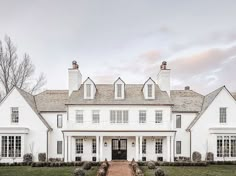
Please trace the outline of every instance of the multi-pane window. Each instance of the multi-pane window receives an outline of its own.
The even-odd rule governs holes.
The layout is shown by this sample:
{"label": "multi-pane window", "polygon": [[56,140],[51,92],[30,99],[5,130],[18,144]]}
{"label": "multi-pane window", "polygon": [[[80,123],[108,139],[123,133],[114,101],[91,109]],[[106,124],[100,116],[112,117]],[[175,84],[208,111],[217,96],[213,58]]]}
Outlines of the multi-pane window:
{"label": "multi-pane window", "polygon": [[181,154],[181,141],[176,141],[176,154]]}
{"label": "multi-pane window", "polygon": [[1,145],[1,156],[3,157],[7,157],[7,147],[8,149],[7,144],[7,136],[2,136]]}
{"label": "multi-pane window", "polygon": [[88,98],[91,97],[91,84],[86,84],[86,95]]}
{"label": "multi-pane window", "polygon": [[236,157],[236,136],[231,136],[231,157]]}
{"label": "multi-pane window", "polygon": [[63,119],[62,114],[58,114],[57,117],[57,126],[58,128],[62,128],[63,126]]}
{"label": "multi-pane window", "polygon": [[181,128],[181,115],[176,115],[176,128]]}
{"label": "multi-pane window", "polygon": [[143,139],[142,142],[142,153],[145,154],[146,154],[146,139]]}
{"label": "multi-pane window", "polygon": [[100,119],[100,115],[98,110],[94,110],[92,113],[92,122],[95,123],[99,123]]}
{"label": "multi-pane window", "polygon": [[62,154],[62,141],[57,141],[57,154]]}
{"label": "multi-pane window", "polygon": [[117,87],[117,97],[122,97],[122,84],[118,84],[116,85]]}
{"label": "multi-pane window", "polygon": [[153,85],[152,84],[148,84],[147,86],[148,90],[148,97],[152,97],[152,87]]}
{"label": "multi-pane window", "polygon": [[162,123],[162,111],[156,111],[155,114],[155,123]]}
{"label": "multi-pane window", "polygon": [[128,123],[128,111],[126,110],[122,110],[124,111],[120,110],[111,110],[110,113],[110,123]]}
{"label": "multi-pane window", "polygon": [[146,123],[146,111],[141,110],[140,112],[139,110],[139,123]]}
{"label": "multi-pane window", "polygon": [[83,139],[76,139],[76,154],[82,154],[83,152]]}
{"label": "multi-pane window", "polygon": [[236,157],[236,136],[217,136],[217,157]]}
{"label": "multi-pane window", "polygon": [[96,152],[96,139],[92,139],[92,153],[95,154]]}
{"label": "multi-pane window", "polygon": [[76,123],[83,123],[83,111],[81,110],[77,110],[76,113]]}
{"label": "multi-pane window", "polygon": [[11,110],[11,122],[14,123],[18,123],[19,121],[19,108],[17,107],[12,107]]}
{"label": "multi-pane window", "polygon": [[220,108],[220,120],[219,118],[220,123],[226,123],[227,113],[226,109],[227,110],[226,108]]}
{"label": "multi-pane window", "polygon": [[1,156],[4,157],[21,157],[21,136],[2,136],[1,139]]}
{"label": "multi-pane window", "polygon": [[163,139],[156,139],[155,144],[155,153],[158,154],[162,154],[163,152]]}

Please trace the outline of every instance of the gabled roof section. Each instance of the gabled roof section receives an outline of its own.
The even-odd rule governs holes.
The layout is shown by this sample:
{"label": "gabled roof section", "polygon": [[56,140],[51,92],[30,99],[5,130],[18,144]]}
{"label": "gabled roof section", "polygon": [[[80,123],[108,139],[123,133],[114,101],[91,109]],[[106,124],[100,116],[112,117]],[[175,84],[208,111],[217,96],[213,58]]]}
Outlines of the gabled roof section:
{"label": "gabled roof section", "polygon": [[52,130],[51,126],[47,123],[47,122],[41,115],[38,111],[37,108],[35,100],[35,97],[34,96],[19,88],[15,87],[22,96],[32,109],[37,115],[44,124],[48,129],[48,130]]}
{"label": "gabled roof section", "polygon": [[116,81],[114,83],[115,85],[118,80],[119,82],[119,80],[123,82],[124,85],[125,83],[119,76],[117,80],[116,78]]}
{"label": "gabled roof section", "polygon": [[82,87],[78,90],[72,92],[71,96],[70,96],[67,104],[74,105],[173,105],[173,104],[168,95],[166,91],[161,91],[158,85],[157,84],[155,88],[155,92],[156,98],[154,99],[148,100],[144,98],[142,90],[143,84],[126,84],[126,89],[125,87],[126,94],[126,98],[121,101],[118,101],[114,99],[114,85],[112,84],[97,84],[97,90],[95,98],[91,100],[87,100],[83,98],[84,92],[84,86],[80,86]]}
{"label": "gabled roof section", "polygon": [[173,101],[174,105],[172,108],[172,112],[177,112],[182,113],[180,112],[196,113],[200,112],[202,107],[204,96],[192,90],[171,90],[170,93],[171,100]]}
{"label": "gabled roof section", "polygon": [[224,86],[223,86],[219,88],[205,96],[203,102],[201,110],[194,120],[191,122],[187,129],[188,130],[190,130],[202,115],[207,109],[215,99],[220,92],[226,87]]}
{"label": "gabled roof section", "polygon": [[146,80],[148,81],[144,81],[146,82],[144,83],[141,90],[143,90],[144,87],[149,80],[151,80],[154,84],[155,85],[156,85],[155,81],[150,77]]}
{"label": "gabled roof section", "polygon": [[96,85],[93,80],[89,77],[83,82],[83,85],[89,80],[93,83],[96,89],[97,89],[96,86]]}

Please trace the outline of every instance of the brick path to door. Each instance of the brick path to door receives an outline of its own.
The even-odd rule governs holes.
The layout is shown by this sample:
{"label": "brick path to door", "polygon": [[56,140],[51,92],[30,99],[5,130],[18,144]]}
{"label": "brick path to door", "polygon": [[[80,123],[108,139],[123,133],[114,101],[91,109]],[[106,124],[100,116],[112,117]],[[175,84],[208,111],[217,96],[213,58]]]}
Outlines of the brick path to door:
{"label": "brick path to door", "polygon": [[111,163],[110,161],[110,165],[109,167],[107,176],[133,176],[132,170],[130,166],[129,167],[129,162],[125,161],[112,161]]}

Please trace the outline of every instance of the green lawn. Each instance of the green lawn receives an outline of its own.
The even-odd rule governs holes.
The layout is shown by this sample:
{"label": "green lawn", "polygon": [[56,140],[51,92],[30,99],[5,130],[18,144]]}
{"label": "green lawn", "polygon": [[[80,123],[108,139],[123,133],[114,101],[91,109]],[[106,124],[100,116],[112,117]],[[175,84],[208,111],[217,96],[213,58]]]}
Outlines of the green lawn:
{"label": "green lawn", "polygon": [[[212,166],[202,167],[173,167],[167,166],[161,167],[168,175],[169,176],[236,176],[236,166],[234,165],[210,165]],[[143,169],[145,176],[154,176],[154,174],[155,170],[150,170],[146,167],[140,167]]]}
{"label": "green lawn", "polygon": [[[73,176],[73,172],[76,167],[40,167],[22,166],[14,166],[10,167],[0,167],[0,176]],[[86,176],[96,176],[96,174],[98,167],[93,167],[88,171],[86,171]]]}

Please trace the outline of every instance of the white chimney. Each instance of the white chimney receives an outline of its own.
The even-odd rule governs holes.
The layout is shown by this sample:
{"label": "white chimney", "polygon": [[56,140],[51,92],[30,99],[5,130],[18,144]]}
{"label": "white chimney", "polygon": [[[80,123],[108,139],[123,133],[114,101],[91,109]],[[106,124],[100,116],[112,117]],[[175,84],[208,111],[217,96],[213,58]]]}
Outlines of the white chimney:
{"label": "white chimney", "polygon": [[167,62],[165,61],[163,61],[161,66],[160,67],[160,71],[157,76],[157,83],[162,91],[166,91],[170,97],[170,71],[172,70],[168,69],[167,68]]}
{"label": "white chimney", "polygon": [[69,96],[70,96],[72,92],[79,89],[81,85],[82,81],[82,74],[80,72],[79,67],[76,61],[73,61],[72,64],[72,68],[69,68],[68,70],[68,74],[69,80],[68,78],[69,88]]}

